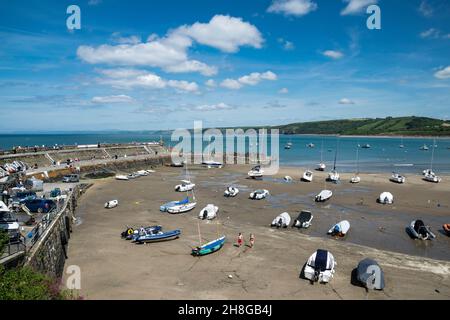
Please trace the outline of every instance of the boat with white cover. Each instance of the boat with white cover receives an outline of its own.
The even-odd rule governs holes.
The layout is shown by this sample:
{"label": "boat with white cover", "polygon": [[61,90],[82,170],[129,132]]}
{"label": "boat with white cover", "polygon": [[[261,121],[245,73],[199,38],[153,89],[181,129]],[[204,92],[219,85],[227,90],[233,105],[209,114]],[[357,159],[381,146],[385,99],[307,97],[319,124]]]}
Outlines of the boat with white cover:
{"label": "boat with white cover", "polygon": [[310,227],[312,223],[313,217],[312,213],[310,211],[302,210],[299,215],[292,226],[292,227],[296,227],[300,229],[302,228],[306,228],[305,229]]}
{"label": "boat with white cover", "polygon": [[125,181],[129,180],[127,176],[123,175],[116,175],[115,178],[116,180],[120,180]]}
{"label": "boat with white cover", "polygon": [[264,189],[259,189],[261,190],[256,190],[250,194],[249,198],[255,200],[260,200],[264,199],[269,195],[269,191]]}
{"label": "boat with white cover", "polygon": [[319,163],[317,168],[315,169],[318,171],[323,171],[321,172],[325,171],[326,167],[326,165],[323,161],[323,152],[324,142],[322,139],[321,150],[321,158],[320,163]]}
{"label": "boat with white cover", "polygon": [[402,184],[406,182],[406,177],[401,175],[397,173],[393,173],[390,179],[391,182],[393,182],[397,183]]}
{"label": "boat with white cover", "polygon": [[384,276],[384,272],[376,261],[367,257],[366,259],[360,261],[356,269],[356,278],[359,283],[368,289],[379,290],[383,290],[385,286]]}
{"label": "boat with white cover", "polygon": [[282,228],[286,228],[290,225],[291,221],[291,217],[290,217],[289,213],[285,212],[279,215],[272,221],[271,226],[272,227]]}
{"label": "boat with white cover", "polygon": [[392,193],[388,192],[382,192],[377,200],[377,201],[382,204],[393,204],[394,200]]}
{"label": "boat with white cover", "polygon": [[106,202],[104,206],[105,208],[109,209],[117,207],[119,202],[117,201],[119,200],[112,200],[107,202]]}
{"label": "boat with white cover", "polygon": [[190,202],[189,196],[188,198],[183,201],[179,203],[174,205],[167,208],[167,212],[172,214],[176,214],[183,213],[190,211],[194,209],[197,203],[195,202]]}
{"label": "boat with white cover", "polygon": [[188,180],[181,180],[182,183],[178,185],[175,186],[175,191],[180,192],[185,192],[193,190],[195,186],[195,184]]}
{"label": "boat with white cover", "polygon": [[426,226],[422,220],[413,220],[407,228],[408,233],[413,239],[426,240],[431,240],[435,238],[436,238],[435,234],[432,232],[429,226]]}
{"label": "boat with white cover", "polygon": [[313,172],[309,170],[307,170],[303,173],[302,180],[303,181],[308,182],[312,182],[313,178]]}
{"label": "boat with white cover", "polygon": [[328,234],[332,236],[345,237],[348,232],[350,229],[350,225],[349,221],[345,220],[338,223],[331,227],[327,234]]}
{"label": "boat with white cover", "polygon": [[323,190],[315,197],[315,201],[318,202],[324,202],[328,200],[332,197],[333,193],[331,190]]}
{"label": "boat with white cover", "polygon": [[239,189],[235,187],[231,186],[229,187],[225,190],[224,195],[226,197],[236,197],[239,192]]}
{"label": "boat with white cover", "polygon": [[198,217],[203,220],[213,220],[217,215],[218,210],[219,210],[218,206],[216,206],[213,204],[208,204],[206,207],[201,210]]}
{"label": "boat with white cover", "polygon": [[337,264],[332,254],[326,250],[319,249],[311,255],[306,264],[304,270],[304,276],[312,282],[326,283],[330,282],[334,275],[335,271],[335,267]]}
{"label": "boat with white cover", "polygon": [[434,154],[435,152],[436,142],[434,138],[432,152],[431,158],[430,169],[424,170],[423,175],[424,173],[424,180],[428,182],[437,183],[439,183],[443,180],[433,172]]}
{"label": "boat with white cover", "polygon": [[259,165],[254,167],[248,172],[248,176],[251,178],[262,178],[264,173],[264,171]]}

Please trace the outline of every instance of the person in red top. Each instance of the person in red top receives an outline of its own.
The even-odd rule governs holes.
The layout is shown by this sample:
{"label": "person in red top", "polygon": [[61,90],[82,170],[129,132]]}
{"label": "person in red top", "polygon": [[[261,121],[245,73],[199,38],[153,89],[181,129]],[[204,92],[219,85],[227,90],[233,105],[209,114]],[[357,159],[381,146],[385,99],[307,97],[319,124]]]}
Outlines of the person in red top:
{"label": "person in red top", "polygon": [[237,243],[239,248],[240,247],[241,247],[243,243],[243,237],[242,233],[239,233]]}

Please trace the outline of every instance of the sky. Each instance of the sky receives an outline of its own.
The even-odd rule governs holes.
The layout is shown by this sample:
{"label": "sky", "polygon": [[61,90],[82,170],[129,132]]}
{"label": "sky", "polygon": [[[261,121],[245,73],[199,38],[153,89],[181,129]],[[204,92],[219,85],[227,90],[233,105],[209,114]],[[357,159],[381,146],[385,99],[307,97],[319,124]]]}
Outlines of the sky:
{"label": "sky", "polygon": [[[194,120],[202,120],[205,127],[272,125],[321,120],[414,115],[450,119],[450,2],[446,0],[240,0],[141,1],[135,0],[10,1],[0,0],[0,132],[37,131],[155,130],[193,127]],[[379,5],[381,16],[381,30],[368,30],[366,23],[368,18],[367,7],[373,4]],[[78,5],[81,15],[80,29],[68,30],[66,22],[69,16],[66,9],[71,5]]]}

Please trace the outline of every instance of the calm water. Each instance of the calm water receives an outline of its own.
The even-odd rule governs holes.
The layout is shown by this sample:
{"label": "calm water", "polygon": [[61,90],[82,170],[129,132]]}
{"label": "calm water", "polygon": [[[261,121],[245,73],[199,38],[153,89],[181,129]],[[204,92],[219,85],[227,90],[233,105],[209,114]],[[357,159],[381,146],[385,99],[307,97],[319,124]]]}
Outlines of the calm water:
{"label": "calm water", "polygon": [[[407,138],[403,139],[404,148],[400,148],[401,138],[359,137],[340,137],[337,159],[337,169],[342,172],[351,172],[356,170],[356,152],[358,145],[371,144],[371,149],[359,148],[359,166],[361,172],[387,172],[396,171],[404,173],[418,173],[430,166],[433,142],[433,138]],[[90,134],[80,134],[0,135],[0,149],[10,149],[14,146],[55,145],[91,144],[102,143],[120,143],[158,141],[161,137],[158,133],[131,133]],[[332,168],[337,144],[336,136],[296,135],[294,136],[280,136],[280,160],[282,165],[297,166],[302,166],[314,168],[321,159],[321,153],[328,167]],[[450,138],[438,138],[436,143],[433,168],[440,173],[450,173]],[[176,145],[170,141],[170,135],[166,134],[162,138],[167,145]],[[292,150],[285,150],[284,145],[290,141],[293,145]],[[421,151],[420,147],[425,144],[429,147],[429,151]],[[315,144],[315,148],[308,148],[309,143]]]}

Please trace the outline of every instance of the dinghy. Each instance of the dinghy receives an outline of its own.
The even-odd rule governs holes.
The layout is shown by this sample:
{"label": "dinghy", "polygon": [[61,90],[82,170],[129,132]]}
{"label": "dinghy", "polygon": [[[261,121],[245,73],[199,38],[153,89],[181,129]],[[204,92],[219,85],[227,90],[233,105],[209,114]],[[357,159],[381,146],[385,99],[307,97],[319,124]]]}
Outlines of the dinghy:
{"label": "dinghy", "polygon": [[444,224],[443,227],[443,229],[446,235],[449,236],[450,236],[450,224]]}
{"label": "dinghy", "polygon": [[269,191],[264,189],[260,189],[262,190],[257,190],[251,193],[250,194],[249,198],[253,200],[260,200],[264,199],[269,195]]}
{"label": "dinghy", "polygon": [[124,181],[129,180],[127,176],[123,175],[116,175],[115,178],[116,180],[120,180]]}
{"label": "dinghy", "polygon": [[322,163],[320,163],[319,165],[318,163],[318,168],[315,170],[319,171],[323,171],[321,172],[325,171],[326,167],[326,164]]}
{"label": "dinghy", "polygon": [[293,178],[289,176],[285,176],[284,179],[284,181],[289,183],[293,181]]}
{"label": "dinghy", "polygon": [[329,235],[334,236],[341,237],[345,237],[348,232],[350,229],[350,223],[346,220],[344,220],[334,225],[328,232]]}
{"label": "dinghy", "polygon": [[106,202],[104,206],[105,208],[109,209],[114,208],[118,206],[118,200],[113,200]]}
{"label": "dinghy", "polygon": [[385,204],[393,204],[394,200],[394,199],[393,195],[389,192],[384,192],[382,193],[381,193],[378,199],[377,198],[378,203]]}
{"label": "dinghy", "polygon": [[307,143],[307,147],[311,148],[315,148],[315,145],[313,143],[309,143],[308,145]]}
{"label": "dinghy", "polygon": [[292,227],[296,227],[300,229],[303,228],[309,228],[313,219],[313,216],[311,212],[309,211],[301,211],[299,215],[292,226]]}
{"label": "dinghy", "polygon": [[[121,233],[121,237],[127,240],[131,240],[134,241],[139,235],[140,229],[138,228],[134,228],[127,226],[126,230]],[[159,231],[163,229],[162,228],[161,226],[151,226],[147,227],[144,227],[146,228],[140,227],[149,232],[153,230]]]}
{"label": "dinghy", "polygon": [[359,176],[355,176],[351,178],[350,183],[355,184],[360,183],[361,179]]}
{"label": "dinghy", "polygon": [[176,185],[175,187],[175,191],[180,192],[185,192],[193,190],[195,186],[195,184],[188,180],[181,180],[182,184]]}
{"label": "dinghy", "polygon": [[261,167],[261,166],[258,165],[253,168],[248,172],[248,176],[251,178],[259,178],[263,177],[264,171]]}
{"label": "dinghy", "polygon": [[305,171],[302,177],[302,181],[308,182],[312,182],[313,178],[313,172],[309,170],[308,170],[306,171]]}
{"label": "dinghy", "polygon": [[340,178],[340,177],[339,173],[335,170],[332,170],[328,175],[328,181],[335,183],[339,182]]}
{"label": "dinghy", "polygon": [[325,250],[320,249],[313,253],[310,257],[307,262],[304,269],[304,276],[312,282],[327,283],[333,278],[335,271],[335,267],[336,263],[334,258],[332,254]]}
{"label": "dinghy", "polygon": [[282,228],[286,228],[290,225],[291,219],[290,215],[286,212],[284,212],[278,216],[272,221],[271,226],[272,227]]}
{"label": "dinghy", "polygon": [[426,240],[431,240],[435,238],[436,236],[432,233],[430,228],[429,226],[425,226],[424,222],[421,220],[415,220],[411,222],[411,223],[407,228],[407,230],[409,234],[413,239]]}
{"label": "dinghy", "polygon": [[356,269],[356,280],[367,289],[378,290],[383,290],[385,286],[384,273],[378,263],[374,260],[367,258],[361,261],[360,261]]}
{"label": "dinghy", "polygon": [[424,176],[424,180],[430,182],[435,183],[439,183],[443,180],[442,179],[434,174],[427,174]]}
{"label": "dinghy", "polygon": [[226,197],[236,197],[239,192],[239,189],[235,187],[229,186],[231,187],[229,187],[225,190],[224,195]]}
{"label": "dinghy", "polygon": [[195,202],[190,202],[190,200],[188,196],[186,199],[181,202],[167,208],[167,212],[173,214],[177,214],[186,212],[190,211],[195,208],[195,207],[197,203]]}
{"label": "dinghy", "polygon": [[215,252],[221,249],[226,241],[226,238],[227,237],[223,236],[206,244],[192,249],[192,255],[195,256],[202,256],[210,254]]}
{"label": "dinghy", "polygon": [[148,230],[140,230],[139,235],[136,237],[135,242],[140,244],[143,243],[157,242],[164,241],[173,240],[179,238],[181,231],[179,230],[165,231],[153,229],[153,230],[146,231]]}
{"label": "dinghy", "polygon": [[323,190],[315,197],[315,201],[318,202],[324,202],[328,200],[332,197],[333,194],[332,191],[328,190]]}
{"label": "dinghy", "polygon": [[406,178],[403,176],[397,173],[393,173],[393,174],[390,179],[391,182],[393,182],[397,183],[402,184],[406,182]]}
{"label": "dinghy", "polygon": [[219,208],[213,204],[208,204],[206,207],[201,210],[198,217],[203,220],[210,220],[214,219],[217,215],[218,210]]}

